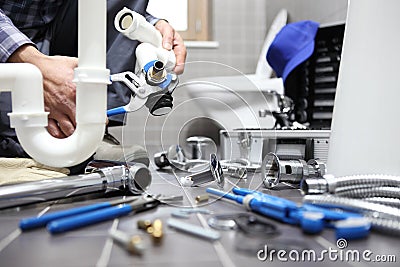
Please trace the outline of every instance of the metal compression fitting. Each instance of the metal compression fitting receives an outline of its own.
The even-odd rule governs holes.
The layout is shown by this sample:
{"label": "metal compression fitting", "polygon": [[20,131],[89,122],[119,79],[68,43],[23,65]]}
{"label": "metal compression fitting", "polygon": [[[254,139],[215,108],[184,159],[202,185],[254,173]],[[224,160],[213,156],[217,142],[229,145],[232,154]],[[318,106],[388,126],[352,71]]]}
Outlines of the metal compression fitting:
{"label": "metal compression fitting", "polygon": [[270,188],[274,187],[280,183],[285,182],[295,184],[299,184],[303,180],[311,177],[314,179],[320,177],[322,177],[325,173],[326,168],[324,163],[317,160],[312,159],[307,162],[301,159],[293,160],[280,160],[275,153],[268,153],[263,161],[261,169],[263,182],[266,188]]}

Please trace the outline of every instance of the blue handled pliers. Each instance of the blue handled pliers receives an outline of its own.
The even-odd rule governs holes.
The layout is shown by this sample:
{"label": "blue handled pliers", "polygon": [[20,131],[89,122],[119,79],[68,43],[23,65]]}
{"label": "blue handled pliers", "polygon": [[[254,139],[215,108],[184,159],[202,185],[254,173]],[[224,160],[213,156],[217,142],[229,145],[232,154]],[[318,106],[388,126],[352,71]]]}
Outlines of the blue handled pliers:
{"label": "blue handled pliers", "polygon": [[342,211],[319,207],[311,204],[305,204],[301,205],[286,199],[262,193],[258,191],[241,188],[232,188],[233,194],[224,192],[213,188],[207,188],[206,192],[232,200],[244,205],[249,209],[260,214],[286,223],[300,226],[304,232],[312,234],[320,233],[325,228],[335,228],[337,239],[341,238],[352,239],[362,238],[368,235],[371,225],[370,221],[362,216],[361,214]]}
{"label": "blue handled pliers", "polygon": [[33,217],[24,219],[20,221],[20,230],[28,230],[40,227],[47,226],[48,231],[53,234],[64,232],[100,222],[120,217],[133,212],[136,213],[157,207],[161,202],[168,201],[178,200],[179,196],[166,197],[145,195],[143,196],[137,196],[115,201],[97,203],[95,204],[49,213],[39,217]]}

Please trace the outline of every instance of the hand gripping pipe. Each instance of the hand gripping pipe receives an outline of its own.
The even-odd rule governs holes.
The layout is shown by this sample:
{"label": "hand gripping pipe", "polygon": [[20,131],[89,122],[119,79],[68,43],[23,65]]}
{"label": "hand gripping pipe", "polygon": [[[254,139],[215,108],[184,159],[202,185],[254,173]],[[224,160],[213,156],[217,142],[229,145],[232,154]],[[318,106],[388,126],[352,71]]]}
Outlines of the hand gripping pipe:
{"label": "hand gripping pipe", "polygon": [[46,129],[48,113],[44,111],[42,76],[39,70],[33,65],[22,63],[10,63],[0,64],[0,91],[12,91],[12,111],[9,115],[11,127],[15,128],[17,136],[24,150],[35,160],[46,165],[57,167],[66,167],[78,164],[89,158],[95,151],[102,140],[104,135],[106,119],[107,90],[110,74],[106,66],[106,0],[80,0],[78,8],[78,50],[79,64],[75,71],[74,81],[76,85],[76,128],[73,134],[67,138],[59,139],[52,137]]}
{"label": "hand gripping pipe", "polygon": [[154,26],[147,22],[143,16],[125,7],[119,12],[117,14],[114,21],[114,25],[117,30],[129,39],[141,41],[141,44],[136,49],[136,55],[137,61],[141,71],[146,64],[155,60],[159,60],[163,62],[167,70],[172,70],[176,63],[174,52],[163,49],[162,44],[162,37],[159,31],[156,30]]}

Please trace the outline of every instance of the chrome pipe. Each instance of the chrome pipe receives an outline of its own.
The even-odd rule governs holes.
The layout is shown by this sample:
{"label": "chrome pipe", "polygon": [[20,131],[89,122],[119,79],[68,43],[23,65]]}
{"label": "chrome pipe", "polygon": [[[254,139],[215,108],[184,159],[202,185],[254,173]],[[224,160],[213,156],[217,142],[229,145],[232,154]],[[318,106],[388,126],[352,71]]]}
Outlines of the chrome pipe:
{"label": "chrome pipe", "polygon": [[99,169],[91,168],[92,173],[82,174],[84,175],[67,176],[59,178],[55,178],[0,187],[0,209],[24,205],[82,195],[93,193],[107,193],[113,191],[121,191],[121,193],[132,193],[137,194],[142,192],[151,184],[151,176],[150,172],[146,166],[139,163],[135,163],[130,166],[126,165],[122,165],[109,167],[104,167]]}

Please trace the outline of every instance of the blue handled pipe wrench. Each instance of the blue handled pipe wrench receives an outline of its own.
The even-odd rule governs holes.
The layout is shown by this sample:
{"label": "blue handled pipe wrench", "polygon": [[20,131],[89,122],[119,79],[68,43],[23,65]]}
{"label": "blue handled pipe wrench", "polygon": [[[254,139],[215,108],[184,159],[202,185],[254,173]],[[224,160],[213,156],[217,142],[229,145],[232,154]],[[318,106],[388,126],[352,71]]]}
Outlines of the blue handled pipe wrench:
{"label": "blue handled pipe wrench", "polygon": [[173,106],[173,99],[172,94],[178,84],[178,76],[171,71],[166,70],[163,62],[156,60],[147,63],[143,68],[139,76],[136,75],[132,72],[128,71],[111,75],[110,78],[111,82],[123,82],[131,92],[131,101],[126,105],[110,109],[106,112],[108,117],[119,114],[123,114],[136,111],[145,105],[148,108],[150,113],[155,116],[160,116],[169,113]]}
{"label": "blue handled pipe wrench", "polygon": [[324,208],[309,204],[300,205],[296,203],[286,199],[273,196],[257,191],[243,188],[233,188],[231,193],[224,192],[213,188],[207,188],[205,192],[231,200],[243,205],[250,210],[260,214],[288,224],[299,225],[305,233],[312,234],[320,233],[324,228],[331,228],[335,229],[337,239],[344,238],[348,240],[362,238],[367,236],[371,227],[370,221],[357,213],[346,212],[335,209]]}

